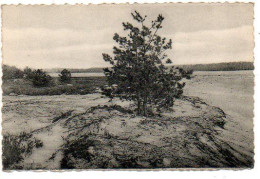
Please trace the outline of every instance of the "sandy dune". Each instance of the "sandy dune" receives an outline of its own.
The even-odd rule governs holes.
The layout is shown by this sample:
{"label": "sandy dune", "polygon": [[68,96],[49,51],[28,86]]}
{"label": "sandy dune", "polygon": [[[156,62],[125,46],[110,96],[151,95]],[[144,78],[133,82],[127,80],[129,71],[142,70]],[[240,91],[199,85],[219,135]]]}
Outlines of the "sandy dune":
{"label": "sandy dune", "polygon": [[[199,96],[203,101],[197,98],[184,98],[176,101],[172,112],[165,112],[158,116],[146,118],[136,116],[122,109],[132,108],[130,103],[117,100],[111,102],[99,94],[81,95],[39,96],[3,96],[3,134],[18,134],[22,132],[27,132],[43,142],[43,147],[36,149],[18,165],[24,169],[96,168],[146,168],[203,167],[252,167],[253,161],[253,133],[252,129],[253,105],[252,95],[253,91],[250,87],[253,79],[250,73],[242,77],[237,74],[230,75],[224,74],[220,76],[206,73],[198,75],[187,83],[185,95],[192,96]],[[116,105],[122,106],[119,108],[110,107]]]}

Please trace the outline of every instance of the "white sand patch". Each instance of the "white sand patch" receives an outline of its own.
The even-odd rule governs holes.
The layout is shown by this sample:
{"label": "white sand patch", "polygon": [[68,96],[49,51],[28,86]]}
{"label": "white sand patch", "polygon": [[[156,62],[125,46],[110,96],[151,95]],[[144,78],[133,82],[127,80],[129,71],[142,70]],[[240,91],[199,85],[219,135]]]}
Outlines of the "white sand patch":
{"label": "white sand patch", "polygon": [[[61,147],[63,143],[63,137],[64,139],[66,135],[65,131],[67,130],[63,127],[62,127],[60,123],[58,123],[46,131],[41,132],[33,135],[35,137],[43,142],[43,147],[33,150],[33,151],[32,155],[31,155],[23,161],[23,164],[25,168],[29,166],[32,168],[42,168],[55,169],[60,168],[60,162],[62,158],[62,152],[57,151],[61,148]],[[50,159],[56,152],[58,152],[57,153],[54,158],[55,159],[50,160]]]}

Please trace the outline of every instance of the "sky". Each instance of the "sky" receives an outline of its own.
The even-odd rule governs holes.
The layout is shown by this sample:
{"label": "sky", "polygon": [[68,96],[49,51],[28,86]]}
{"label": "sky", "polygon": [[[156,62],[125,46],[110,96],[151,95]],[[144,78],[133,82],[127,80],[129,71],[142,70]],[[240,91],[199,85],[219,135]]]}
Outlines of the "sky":
{"label": "sky", "polygon": [[193,3],[181,4],[168,3],[164,4],[160,4],[108,5],[62,5],[58,6],[38,5],[21,5],[17,6],[11,5],[6,5],[2,6],[2,45],[3,63],[23,68],[27,66],[33,68],[80,68],[103,67],[110,65],[102,59],[102,53],[107,53],[112,55],[112,49],[115,44],[113,40],[113,34],[118,33],[124,36],[126,32],[123,31],[122,22],[133,22],[130,12],[138,11],[143,15],[147,15],[146,25],[148,26],[160,13],[165,17],[162,25],[163,27],[158,33],[162,36],[173,41],[173,48],[167,52],[174,64],[194,64],[227,62],[244,61],[253,61],[253,50],[254,46],[253,27],[253,4],[249,3]]}

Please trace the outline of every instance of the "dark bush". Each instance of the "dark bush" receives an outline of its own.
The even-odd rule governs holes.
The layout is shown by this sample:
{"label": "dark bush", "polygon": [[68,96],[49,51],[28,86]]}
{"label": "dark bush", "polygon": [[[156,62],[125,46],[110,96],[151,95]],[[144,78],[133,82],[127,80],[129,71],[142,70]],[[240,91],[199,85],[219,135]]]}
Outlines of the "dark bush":
{"label": "dark bush", "polygon": [[52,78],[49,74],[48,76],[47,73],[40,69],[33,71],[32,78],[33,85],[36,87],[45,87],[50,85],[52,80]]}
{"label": "dark bush", "polygon": [[24,78],[28,80],[32,80],[34,75],[33,70],[31,68],[27,67],[23,70],[24,74]]}
{"label": "dark bush", "polygon": [[43,142],[33,137],[32,134],[24,133],[24,132],[18,135],[13,135],[9,134],[3,135],[3,142],[2,140],[3,148],[2,147],[3,153],[2,155],[3,159],[3,168],[6,169],[19,169],[20,167],[15,165],[17,165],[20,161],[23,161],[25,156],[27,156],[31,155],[33,149],[35,148],[39,148],[43,147]]}
{"label": "dark bush", "polygon": [[3,74],[3,78],[4,80],[11,79],[16,79],[23,78],[24,74],[23,71],[13,66],[5,65],[2,66]]}
{"label": "dark bush", "polygon": [[65,69],[64,68],[61,72],[61,74],[59,74],[59,78],[61,82],[66,83],[70,83],[71,81],[71,72],[69,70]]}

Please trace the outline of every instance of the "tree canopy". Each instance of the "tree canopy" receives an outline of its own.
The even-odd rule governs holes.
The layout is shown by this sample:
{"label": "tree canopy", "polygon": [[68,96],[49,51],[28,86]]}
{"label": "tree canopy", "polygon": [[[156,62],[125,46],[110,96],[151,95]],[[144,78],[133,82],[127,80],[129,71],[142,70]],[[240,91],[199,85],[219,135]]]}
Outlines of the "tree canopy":
{"label": "tree canopy", "polygon": [[153,108],[159,110],[162,108],[168,108],[174,105],[174,99],[179,97],[183,92],[183,88],[186,84],[180,81],[185,77],[189,77],[189,73],[180,68],[175,68],[173,67],[167,68],[165,64],[169,64],[173,62],[168,58],[166,51],[172,48],[172,40],[167,40],[158,35],[158,31],[162,28],[162,24],[164,17],[160,14],[148,27],[145,23],[147,16],[142,16],[139,12],[135,11],[132,15],[133,19],[137,22],[137,27],[128,22],[122,24],[124,29],[129,34],[125,37],[121,37],[119,34],[115,33],[113,39],[119,45],[113,47],[113,57],[107,54],[103,54],[103,59],[111,64],[112,68],[105,68],[104,71],[110,86],[116,85],[117,89],[112,92],[119,94],[121,99],[132,100],[137,103],[137,113],[145,116],[149,115],[149,111]]}

